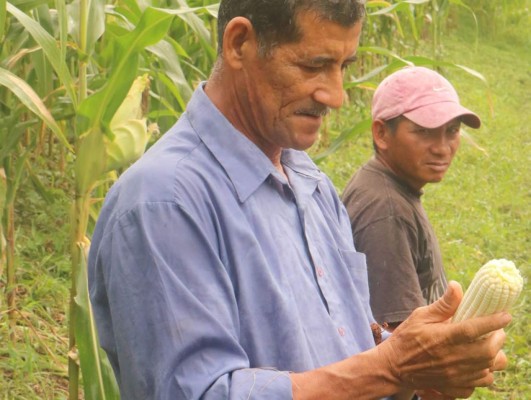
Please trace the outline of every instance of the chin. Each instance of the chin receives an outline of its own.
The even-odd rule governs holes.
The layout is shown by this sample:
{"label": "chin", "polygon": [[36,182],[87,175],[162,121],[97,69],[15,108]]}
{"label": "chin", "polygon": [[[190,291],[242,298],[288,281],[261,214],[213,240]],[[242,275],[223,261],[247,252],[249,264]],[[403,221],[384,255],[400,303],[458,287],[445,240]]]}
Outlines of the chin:
{"label": "chin", "polygon": [[300,134],[296,136],[291,144],[291,148],[298,150],[303,151],[308,149],[315,144],[318,138],[318,133],[316,132],[314,133],[308,133]]}
{"label": "chin", "polygon": [[438,183],[442,181],[443,179],[442,175],[441,177],[436,177],[429,180],[428,183]]}

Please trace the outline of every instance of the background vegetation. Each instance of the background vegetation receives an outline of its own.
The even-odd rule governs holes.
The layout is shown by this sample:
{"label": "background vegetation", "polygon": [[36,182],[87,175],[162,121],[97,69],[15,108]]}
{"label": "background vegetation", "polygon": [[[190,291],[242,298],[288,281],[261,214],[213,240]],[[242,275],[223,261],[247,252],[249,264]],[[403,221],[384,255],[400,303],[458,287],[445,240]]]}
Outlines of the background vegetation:
{"label": "background vegetation", "polygon": [[[215,1],[106,1],[102,0],[0,1],[0,289],[0,399],[63,399],[80,397],[100,399],[117,397],[103,356],[94,346],[94,336],[84,287],[84,254],[103,196],[118,174],[178,118],[196,84],[207,77],[215,55]],[[350,98],[347,105],[327,119],[320,141],[309,152],[341,191],[351,174],[373,154],[367,128],[370,96],[377,83],[391,71],[409,62],[437,68],[455,84],[463,103],[481,115],[484,124],[479,131],[465,131],[461,149],[444,182],[426,187],[424,202],[439,237],[449,275],[466,286],[477,269],[490,258],[511,258],[528,278],[530,265],[530,148],[531,27],[530,0],[489,1],[412,0],[406,1],[367,1],[368,17],[360,50],[360,62],[346,75],[345,88]],[[476,391],[474,399],[526,399],[531,369],[528,289],[514,311],[506,346],[511,366],[498,377],[495,387]],[[79,391],[76,370],[81,360],[82,371]]]}

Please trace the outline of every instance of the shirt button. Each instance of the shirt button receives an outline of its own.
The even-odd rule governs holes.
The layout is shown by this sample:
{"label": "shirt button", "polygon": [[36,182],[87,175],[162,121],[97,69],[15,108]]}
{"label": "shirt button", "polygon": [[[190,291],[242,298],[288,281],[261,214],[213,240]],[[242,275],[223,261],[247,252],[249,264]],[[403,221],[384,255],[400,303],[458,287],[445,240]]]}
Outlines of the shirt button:
{"label": "shirt button", "polygon": [[345,337],[346,332],[344,328],[340,327],[339,329],[338,327],[338,331],[339,335],[343,337],[344,335]]}
{"label": "shirt button", "polygon": [[317,270],[317,274],[319,277],[323,277],[324,275],[324,271],[323,269],[318,267]]}

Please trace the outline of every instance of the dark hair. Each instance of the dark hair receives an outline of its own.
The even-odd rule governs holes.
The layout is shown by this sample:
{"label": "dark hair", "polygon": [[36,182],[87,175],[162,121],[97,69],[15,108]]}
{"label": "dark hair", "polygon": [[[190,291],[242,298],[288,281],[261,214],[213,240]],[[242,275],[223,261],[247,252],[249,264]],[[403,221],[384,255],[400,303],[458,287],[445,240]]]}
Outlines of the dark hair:
{"label": "dark hair", "polygon": [[365,14],[364,0],[221,0],[218,15],[218,54],[222,53],[223,41],[223,34],[228,23],[232,19],[239,16],[247,18],[252,24],[257,36],[261,54],[265,54],[275,46],[284,43],[295,42],[300,39],[301,33],[295,23],[297,13],[305,11],[314,11],[324,20],[329,20],[337,23],[345,27],[349,27],[362,20]]}
{"label": "dark hair", "polygon": [[[388,120],[383,121],[385,126],[389,131],[392,136],[393,135],[395,134],[398,127],[399,122],[404,119],[403,114]],[[373,148],[376,154],[377,152],[378,154],[378,148],[376,145],[375,141],[373,139]]]}
{"label": "dark hair", "polygon": [[401,115],[398,116],[384,121],[384,123],[391,133],[392,134],[394,135],[396,132],[399,122],[405,118]]}

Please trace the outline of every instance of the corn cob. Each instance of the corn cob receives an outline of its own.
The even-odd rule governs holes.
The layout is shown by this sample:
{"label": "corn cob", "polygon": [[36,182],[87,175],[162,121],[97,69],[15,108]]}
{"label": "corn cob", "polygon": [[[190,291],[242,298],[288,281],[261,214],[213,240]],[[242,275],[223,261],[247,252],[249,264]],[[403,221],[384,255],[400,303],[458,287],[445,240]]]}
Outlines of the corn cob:
{"label": "corn cob", "polygon": [[523,288],[523,279],[513,262],[505,259],[495,259],[489,261],[479,269],[464,296],[453,318],[453,322],[459,322],[463,320],[484,315],[488,315],[507,310],[515,303]]}

